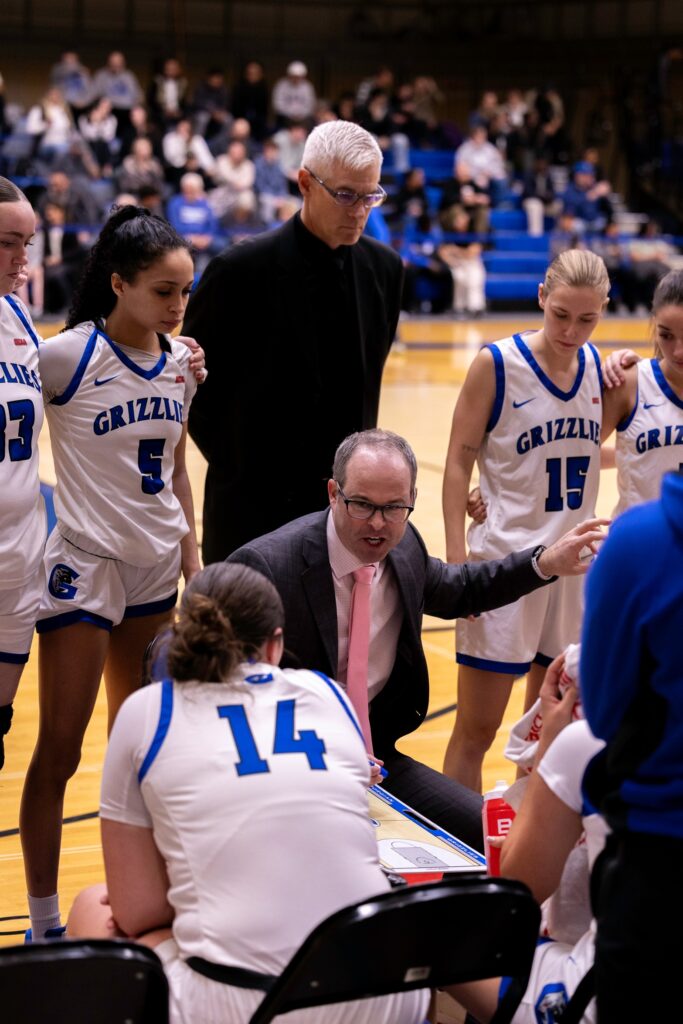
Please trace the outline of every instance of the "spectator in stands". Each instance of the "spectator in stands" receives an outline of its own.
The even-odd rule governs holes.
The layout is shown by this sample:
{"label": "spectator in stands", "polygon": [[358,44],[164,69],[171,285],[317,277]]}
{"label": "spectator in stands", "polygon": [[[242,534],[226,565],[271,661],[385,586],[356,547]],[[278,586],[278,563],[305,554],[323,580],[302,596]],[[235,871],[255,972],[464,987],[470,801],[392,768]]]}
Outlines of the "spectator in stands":
{"label": "spectator in stands", "polygon": [[143,207],[156,216],[164,217],[164,198],[160,189],[152,185],[143,185],[133,198],[132,205],[137,205]]}
{"label": "spectator in stands", "polygon": [[279,79],[274,86],[272,96],[272,104],[278,126],[283,126],[292,120],[311,124],[315,109],[316,97],[315,89],[308,78],[308,69],[302,61],[297,60],[291,62],[287,67],[285,77]]}
{"label": "spectator in stands", "polygon": [[131,153],[134,141],[140,138],[148,139],[152,146],[154,155],[159,159],[163,157],[161,141],[161,134],[159,128],[151,122],[145,106],[138,104],[130,110],[130,119],[120,136],[121,143],[118,157],[119,163]]}
{"label": "spectator in stands", "polygon": [[52,164],[56,155],[65,151],[74,130],[74,123],[71,111],[60,89],[52,86],[39,102],[30,108],[26,120],[26,132],[35,138],[35,154],[49,166]]}
{"label": "spectator in stands", "polygon": [[260,218],[266,226],[273,222],[286,220],[298,207],[295,199],[289,192],[287,181],[279,163],[279,147],[273,138],[264,140],[261,154],[254,160],[255,172],[254,186],[257,197]]}
{"label": "spectator in stands", "polygon": [[78,133],[74,132],[69,140],[66,150],[55,157],[52,166],[54,171],[61,171],[68,175],[72,180],[93,183],[100,177],[100,168],[88,144]]}
{"label": "spectator in stands", "polygon": [[263,65],[259,61],[251,60],[246,64],[242,74],[234,86],[232,104],[232,113],[235,118],[245,118],[250,124],[252,136],[256,141],[261,142],[267,134],[268,128],[269,93],[265,78]]}
{"label": "spectator in stands", "polygon": [[180,192],[169,199],[167,206],[167,218],[176,231],[191,243],[194,251],[195,273],[201,275],[209,261],[210,257],[220,250],[224,242],[220,234],[220,226],[205,194],[203,178],[199,174],[190,172],[183,175],[180,181]]}
{"label": "spectator in stands", "polygon": [[544,234],[545,216],[554,217],[558,214],[560,206],[546,156],[542,154],[537,154],[534,159],[533,168],[522,175],[522,185],[521,202],[527,216],[527,226],[529,235],[533,237]]}
{"label": "spectator in stands", "polygon": [[229,104],[229,94],[223,70],[217,66],[209,69],[204,78],[196,87],[192,101],[192,115],[194,130],[210,143],[218,139],[219,151],[223,151],[227,143],[229,130],[232,120]]}
{"label": "spectator in stands", "polygon": [[185,115],[188,104],[188,84],[180,61],[176,58],[168,58],[163,63],[161,71],[153,77],[147,92],[147,103],[151,119],[160,126],[162,131],[166,131]]}
{"label": "spectator in stands", "polygon": [[227,152],[217,158],[214,178],[218,186],[209,193],[209,200],[214,211],[223,225],[236,224],[243,224],[254,215],[256,207],[256,198],[254,190],[255,174],[254,162],[248,157],[246,146],[240,140],[234,140],[229,143]]}
{"label": "spectator in stands", "polygon": [[383,153],[390,151],[393,157],[393,170],[398,173],[404,173],[410,169],[410,142],[408,136],[401,130],[391,106],[390,96],[385,90],[376,89],[370,94],[367,104],[359,109],[358,113],[357,122],[375,137]]}
{"label": "spectator in stands", "polygon": [[634,309],[643,313],[647,311],[654,291],[661,278],[679,264],[679,249],[661,235],[661,228],[656,221],[649,219],[640,226],[637,237],[628,239],[625,245],[628,266],[633,280],[633,290],[632,294]]}
{"label": "spectator in stands", "polygon": [[429,212],[429,203],[425,185],[426,181],[424,170],[418,166],[408,171],[391,203],[393,208],[392,212],[387,211],[386,219],[399,230],[411,220],[415,220]]}
{"label": "spectator in stands", "polygon": [[126,67],[126,59],[121,51],[113,51],[108,55],[105,65],[96,72],[93,83],[93,91],[96,97],[107,97],[112,105],[112,110],[117,120],[117,133],[121,138],[125,129],[130,123],[131,110],[143,101],[143,93],[136,75]]}
{"label": "spectator in stands", "polygon": [[349,91],[345,91],[340,94],[337,99],[332,108],[339,120],[357,122],[357,109],[355,97],[353,93]]}
{"label": "spectator in stands", "polygon": [[92,226],[94,230],[101,220],[97,202],[85,181],[72,181],[68,175],[61,171],[54,171],[49,176],[46,190],[38,203],[39,212],[43,218],[47,204],[53,204],[59,206],[64,210],[65,222],[70,225]]}
{"label": "spectator in stands", "polygon": [[511,130],[521,130],[524,125],[526,116],[529,108],[527,103],[521,90],[516,88],[508,90],[507,95],[502,107]]}
{"label": "spectator in stands", "polygon": [[274,138],[278,146],[279,152],[280,166],[288,182],[288,187],[291,195],[299,197],[298,176],[307,136],[307,131],[305,125],[299,122],[291,122],[288,126],[275,133]]}
{"label": "spectator in stands", "polygon": [[86,110],[93,98],[93,86],[91,73],[87,67],[82,64],[77,53],[73,51],[66,51],[61,54],[60,60],[53,65],[50,74],[50,83],[60,90],[71,110],[73,116],[75,120]]}
{"label": "spectator in stands", "polygon": [[131,153],[125,158],[117,175],[118,190],[137,193],[143,185],[151,185],[163,192],[164,173],[161,163],[153,154],[152,143],[146,137],[139,137],[133,142]]}
{"label": "spectator in stands", "polygon": [[550,85],[535,93],[533,101],[535,113],[535,136],[533,142],[534,151],[545,153],[552,165],[566,165],[569,161],[570,145],[565,126],[565,114],[563,100],[555,88]]}
{"label": "spectator in stands", "polygon": [[438,247],[442,241],[442,233],[438,225],[433,225],[428,212],[408,221],[402,234],[399,252],[404,266],[404,281],[401,308],[410,313],[422,312],[439,313],[451,308],[453,288],[450,270],[438,255]]}
{"label": "spectator in stands", "polygon": [[361,107],[367,105],[369,99],[372,92],[377,89],[383,90],[391,97],[393,102],[395,91],[395,76],[393,71],[388,65],[381,65],[374,74],[362,80],[357,89],[355,96],[355,100],[356,106]]}
{"label": "spectator in stands", "polygon": [[463,210],[467,213],[470,233],[483,234],[488,233],[490,215],[491,197],[489,188],[481,184],[481,179],[474,178],[467,163],[462,159],[457,161],[455,177],[446,183],[443,187],[438,209],[440,224],[445,231],[453,231],[455,222],[459,219],[459,213]]}
{"label": "spectator in stands", "polygon": [[589,231],[601,231],[612,219],[612,208],[609,198],[610,186],[608,181],[596,181],[594,166],[586,161],[579,161],[573,167],[571,179],[561,198],[563,215],[572,219],[572,229],[579,234]]}
{"label": "spectator in stands", "polygon": [[465,318],[475,318],[484,314],[486,308],[485,291],[486,273],[482,255],[482,244],[478,241],[466,238],[469,228],[469,216],[465,210],[459,209],[454,214],[452,224],[453,230],[458,237],[447,242],[442,242],[437,249],[437,255],[449,268],[453,282],[453,310]]}
{"label": "spectator in stands", "polygon": [[85,261],[87,250],[81,241],[82,233],[65,228],[65,210],[61,205],[48,201],[43,208],[44,225],[43,230],[44,311],[56,315],[69,307],[75,286],[81,275]]}
{"label": "spectator in stands", "polygon": [[481,95],[478,106],[470,116],[470,124],[476,122],[484,125],[487,129],[491,121],[500,111],[500,105],[497,92],[490,90],[485,90]]}
{"label": "spectator in stands", "polygon": [[174,189],[178,187],[181,177],[188,172],[200,173],[206,184],[213,181],[216,168],[216,161],[204,137],[200,134],[194,131],[190,119],[183,118],[167,131],[162,138],[162,150],[165,167],[166,179]]}
{"label": "spectator in stands", "polygon": [[458,165],[463,164],[467,167],[470,177],[479,189],[488,191],[491,197],[491,205],[495,206],[499,195],[507,180],[507,174],[503,158],[498,148],[488,141],[487,126],[480,118],[474,118],[471,123],[468,137],[455,152],[455,174],[458,178]]}
{"label": "spectator in stands", "polygon": [[247,151],[248,156],[252,159],[261,150],[261,145],[252,138],[251,130],[251,126],[248,120],[240,117],[234,119],[230,128],[229,135],[226,144],[221,153],[225,152],[229,143],[233,141],[238,141],[243,143]]}
{"label": "spectator in stands", "polygon": [[78,120],[78,129],[81,136],[87,143],[103,175],[107,176],[111,175],[115,156],[118,146],[116,136],[117,122],[113,113],[110,100],[106,98],[101,98],[85,113],[81,114]]}
{"label": "spectator in stands", "polygon": [[[420,138],[423,144],[439,146],[442,140],[439,111],[444,103],[445,97],[434,78],[424,75],[416,76],[412,84],[413,93],[410,115],[420,126]],[[403,114],[407,117],[408,111],[403,110]],[[410,135],[409,131],[405,132]]]}

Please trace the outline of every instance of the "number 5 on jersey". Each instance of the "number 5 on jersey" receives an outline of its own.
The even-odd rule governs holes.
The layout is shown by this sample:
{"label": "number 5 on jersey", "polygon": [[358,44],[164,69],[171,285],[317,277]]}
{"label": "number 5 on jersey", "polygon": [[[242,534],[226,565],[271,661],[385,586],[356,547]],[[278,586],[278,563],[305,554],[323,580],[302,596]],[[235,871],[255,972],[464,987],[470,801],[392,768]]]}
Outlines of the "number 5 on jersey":
{"label": "number 5 on jersey", "polygon": [[163,455],[165,444],[165,439],[145,439],[139,441],[138,456],[138,465],[142,476],[141,487],[143,493],[153,495],[157,494],[163,489],[165,485],[161,476]]}
{"label": "number 5 on jersey", "polygon": [[[295,731],[294,718],[296,701],[292,700],[279,701],[276,706],[276,718],[272,755],[285,754],[303,754],[307,759],[311,770],[328,770],[323,756],[326,750],[324,741],[320,739],[314,730]],[[217,707],[219,717],[227,719],[230,726],[239,757],[235,765],[238,776],[270,772],[270,768],[267,760],[261,757],[250,726],[244,705],[229,705]]]}

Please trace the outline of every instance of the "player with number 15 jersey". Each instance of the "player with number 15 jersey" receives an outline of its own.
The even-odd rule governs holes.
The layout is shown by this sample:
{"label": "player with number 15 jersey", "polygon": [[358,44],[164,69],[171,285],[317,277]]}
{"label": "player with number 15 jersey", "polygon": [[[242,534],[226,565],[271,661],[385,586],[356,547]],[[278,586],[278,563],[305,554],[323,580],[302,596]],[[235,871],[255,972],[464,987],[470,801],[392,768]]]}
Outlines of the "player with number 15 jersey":
{"label": "player with number 15 jersey", "polygon": [[[534,544],[546,546],[594,515],[599,481],[602,414],[602,379],[598,353],[588,342],[608,300],[609,281],[604,262],[593,253],[570,249],[554,259],[538,292],[544,322],[540,329],[504,339],[483,349],[473,361],[454,411],[443,489],[448,562],[496,558]],[[513,604],[458,623],[456,637],[458,672],[458,712],[454,733],[448,746],[444,770],[458,781],[475,789],[481,786],[481,764],[501,722],[515,676],[527,675],[527,708],[535,700],[547,665],[570,643],[578,640],[582,611],[582,576],[571,576],[528,595]],[[470,526],[466,553],[464,525],[470,478],[476,460],[479,469],[481,493],[488,513],[484,522]]]}

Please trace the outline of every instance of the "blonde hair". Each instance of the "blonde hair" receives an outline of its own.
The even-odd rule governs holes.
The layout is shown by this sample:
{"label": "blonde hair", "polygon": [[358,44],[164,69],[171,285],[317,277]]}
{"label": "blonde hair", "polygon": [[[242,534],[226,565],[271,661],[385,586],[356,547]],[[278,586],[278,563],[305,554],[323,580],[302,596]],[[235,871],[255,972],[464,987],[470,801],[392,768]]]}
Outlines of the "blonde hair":
{"label": "blonde hair", "polygon": [[610,282],[606,266],[602,258],[596,254],[587,250],[577,249],[568,249],[556,256],[547,269],[544,281],[542,285],[543,296],[547,297],[556,286],[564,286],[577,288],[584,287],[593,289],[598,292],[606,304],[610,288]]}

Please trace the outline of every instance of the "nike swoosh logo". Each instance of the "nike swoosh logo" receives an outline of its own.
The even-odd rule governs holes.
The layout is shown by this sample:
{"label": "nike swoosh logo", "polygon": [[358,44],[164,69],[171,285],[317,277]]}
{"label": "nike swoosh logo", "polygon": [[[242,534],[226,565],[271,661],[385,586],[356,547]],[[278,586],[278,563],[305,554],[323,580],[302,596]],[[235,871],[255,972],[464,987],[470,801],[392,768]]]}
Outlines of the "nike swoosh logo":
{"label": "nike swoosh logo", "polygon": [[513,400],[513,408],[517,409],[535,400],[535,397],[534,397],[518,402]]}
{"label": "nike swoosh logo", "polygon": [[94,386],[101,386],[117,378],[118,374],[106,378],[100,379],[95,378],[94,382]]}
{"label": "nike swoosh logo", "polygon": [[646,410],[654,407],[658,407],[663,405],[664,403],[663,402],[653,403],[648,403],[644,402],[642,407]]}

